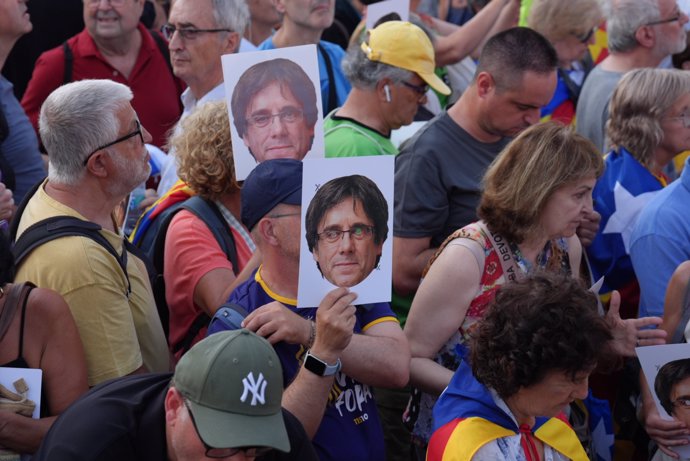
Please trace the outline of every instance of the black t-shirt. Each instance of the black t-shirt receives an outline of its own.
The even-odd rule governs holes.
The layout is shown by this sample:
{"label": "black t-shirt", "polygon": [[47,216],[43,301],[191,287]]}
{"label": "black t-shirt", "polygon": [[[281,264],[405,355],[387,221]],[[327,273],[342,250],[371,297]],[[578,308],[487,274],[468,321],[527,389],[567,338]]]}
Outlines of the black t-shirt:
{"label": "black t-shirt", "polygon": [[[173,373],[128,376],[103,383],[95,387],[66,410],[55,422],[32,460],[69,461],[167,461],[164,400]],[[288,454],[276,451],[260,459],[266,461],[317,460],[316,454],[302,426],[292,414],[283,409],[283,414],[292,449]]]}

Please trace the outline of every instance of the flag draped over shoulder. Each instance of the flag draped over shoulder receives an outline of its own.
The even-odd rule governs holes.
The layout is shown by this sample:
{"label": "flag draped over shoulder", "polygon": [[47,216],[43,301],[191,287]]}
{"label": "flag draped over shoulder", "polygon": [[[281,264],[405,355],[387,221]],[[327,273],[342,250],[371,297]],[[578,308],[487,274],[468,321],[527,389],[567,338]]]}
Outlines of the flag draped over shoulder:
{"label": "flag draped over shoulder", "polygon": [[[463,360],[448,386],[434,407],[434,424],[435,430],[430,440],[427,455],[427,461],[470,461],[479,448],[496,439],[519,434],[520,430],[514,419],[496,404],[489,390],[475,379],[467,363]],[[553,418],[537,417],[532,431],[534,437],[575,461],[588,461],[587,456],[575,433],[562,415]]]}
{"label": "flag draped over shoulder", "polygon": [[627,286],[636,282],[629,254],[630,237],[642,209],[661,188],[665,187],[665,179],[656,177],[624,148],[610,152],[605,159],[605,172],[597,182],[593,192],[594,209],[601,214],[601,221],[598,233],[587,251],[595,281],[605,276],[601,294],[608,293],[614,290],[625,290]]}
{"label": "flag draped over shoulder", "polygon": [[196,194],[183,181],[179,180],[170,189],[144,212],[137,222],[130,236],[130,241],[135,245],[139,246],[142,239],[151,224],[157,216],[173,204],[183,201]]}

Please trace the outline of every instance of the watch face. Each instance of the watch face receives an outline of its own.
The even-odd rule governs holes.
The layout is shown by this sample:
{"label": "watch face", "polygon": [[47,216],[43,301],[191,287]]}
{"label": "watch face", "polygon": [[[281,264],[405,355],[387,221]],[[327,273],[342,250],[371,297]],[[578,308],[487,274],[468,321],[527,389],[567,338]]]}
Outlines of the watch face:
{"label": "watch face", "polygon": [[307,369],[312,372],[320,376],[324,376],[327,367],[325,363],[312,355],[307,353],[304,364]]}

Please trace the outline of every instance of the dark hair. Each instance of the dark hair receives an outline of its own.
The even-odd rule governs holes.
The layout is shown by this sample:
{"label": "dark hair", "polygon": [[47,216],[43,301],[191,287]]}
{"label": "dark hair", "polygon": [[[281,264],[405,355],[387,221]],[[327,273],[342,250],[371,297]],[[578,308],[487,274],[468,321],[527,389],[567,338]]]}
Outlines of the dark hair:
{"label": "dark hair", "polygon": [[289,88],[296,100],[303,104],[304,119],[307,126],[311,127],[315,125],[318,115],[316,91],[313,83],[303,69],[293,61],[282,57],[254,64],[242,74],[233,91],[231,102],[231,109],[233,116],[233,122],[240,136],[244,136],[247,128],[246,113],[247,108],[255,95],[273,83],[278,83],[283,88]]}
{"label": "dark hair", "polygon": [[556,51],[547,39],[537,32],[527,27],[514,27],[495,35],[487,41],[482,50],[474,78],[482,72],[489,72],[499,90],[513,89],[522,83],[522,78],[525,72],[529,71],[539,74],[547,74],[557,69],[558,61]]}
{"label": "dark hair", "polygon": [[0,232],[0,287],[5,285],[5,284],[13,282],[15,275],[15,264],[14,257],[11,250],[11,245],[8,237],[2,232]]}
{"label": "dark hair", "polygon": [[310,203],[306,215],[306,237],[309,251],[312,252],[318,241],[318,226],[327,211],[347,198],[352,198],[354,203],[360,203],[366,215],[373,221],[374,229],[374,240],[376,244],[381,244],[386,240],[388,232],[388,205],[384,196],[375,183],[367,177],[359,175],[352,175],[332,179],[319,188]]}
{"label": "dark hair", "polygon": [[690,377],[690,358],[671,361],[665,364],[660,368],[656,376],[654,386],[656,395],[662,406],[669,415],[672,415],[674,407],[671,397],[672,388],[680,381]]}
{"label": "dark hair", "polygon": [[586,289],[577,279],[560,274],[541,272],[501,287],[487,313],[471,336],[470,361],[475,378],[486,386],[495,390],[501,398],[505,399],[515,394],[522,388],[537,384],[551,371],[567,372],[573,379],[580,372],[592,370],[602,356],[611,337],[607,324],[597,311],[597,296]]}

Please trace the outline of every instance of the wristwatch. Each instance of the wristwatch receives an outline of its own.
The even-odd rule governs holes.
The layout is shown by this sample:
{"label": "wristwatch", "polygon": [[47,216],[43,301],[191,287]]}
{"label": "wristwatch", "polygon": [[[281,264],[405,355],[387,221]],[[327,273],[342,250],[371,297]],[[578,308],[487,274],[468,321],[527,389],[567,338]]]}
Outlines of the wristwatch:
{"label": "wristwatch", "polygon": [[337,359],[336,364],[330,365],[324,361],[312,354],[310,350],[308,350],[305,355],[304,360],[304,367],[311,372],[319,376],[325,377],[335,375],[342,367],[340,359]]}

